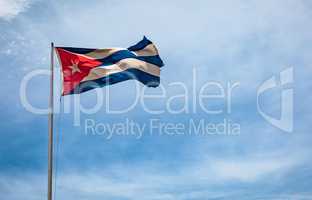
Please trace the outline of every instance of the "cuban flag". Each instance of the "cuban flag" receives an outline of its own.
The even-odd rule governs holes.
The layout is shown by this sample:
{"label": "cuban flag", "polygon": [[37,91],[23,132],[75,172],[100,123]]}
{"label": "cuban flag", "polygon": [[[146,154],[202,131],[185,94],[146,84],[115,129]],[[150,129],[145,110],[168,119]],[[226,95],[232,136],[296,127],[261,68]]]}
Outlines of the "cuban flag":
{"label": "cuban flag", "polygon": [[63,90],[62,95],[77,94],[96,88],[105,86],[132,79],[137,80],[149,87],[157,87],[160,82],[160,68],[164,65],[158,53],[156,46],[144,36],[143,40],[132,46],[126,49],[122,48],[93,49],[85,48],[61,47],[55,47],[58,56],[62,71],[63,83]]}

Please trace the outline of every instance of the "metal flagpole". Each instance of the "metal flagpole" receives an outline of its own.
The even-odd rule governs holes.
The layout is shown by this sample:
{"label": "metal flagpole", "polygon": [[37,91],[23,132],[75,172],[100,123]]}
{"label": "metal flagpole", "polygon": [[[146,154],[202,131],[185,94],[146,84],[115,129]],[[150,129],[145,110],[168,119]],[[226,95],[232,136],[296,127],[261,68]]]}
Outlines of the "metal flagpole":
{"label": "metal flagpole", "polygon": [[54,103],[53,98],[54,94],[53,90],[54,70],[54,45],[55,44],[51,43],[51,58],[50,69],[51,73],[50,80],[50,88],[49,107],[49,124],[48,122],[49,131],[48,140],[49,138],[48,147],[48,189],[47,198],[48,200],[52,200],[52,187],[53,179],[52,181],[53,175],[52,177],[53,171],[53,113]]}

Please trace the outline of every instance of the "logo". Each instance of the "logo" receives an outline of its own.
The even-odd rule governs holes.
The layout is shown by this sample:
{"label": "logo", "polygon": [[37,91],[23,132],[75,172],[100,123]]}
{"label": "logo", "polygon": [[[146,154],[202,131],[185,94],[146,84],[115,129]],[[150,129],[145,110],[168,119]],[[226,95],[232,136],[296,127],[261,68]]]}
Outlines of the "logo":
{"label": "logo", "polygon": [[[272,77],[261,84],[257,91],[257,107],[258,111],[263,118],[268,122],[274,126],[284,131],[288,132],[292,132],[293,130],[293,89],[288,88],[284,88],[290,84],[293,83],[293,68],[288,68],[280,72],[280,77],[279,82],[275,76]],[[276,88],[276,87],[280,87],[282,88],[281,95],[281,107],[280,118],[278,119],[271,116],[267,114],[260,108],[259,97],[261,94],[271,89]]]}

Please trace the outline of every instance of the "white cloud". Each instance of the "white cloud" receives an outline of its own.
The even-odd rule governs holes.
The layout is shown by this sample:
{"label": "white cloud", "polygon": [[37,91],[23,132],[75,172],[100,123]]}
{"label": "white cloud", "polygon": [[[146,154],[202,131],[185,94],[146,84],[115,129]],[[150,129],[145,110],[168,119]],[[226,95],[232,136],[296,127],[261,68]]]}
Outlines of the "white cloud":
{"label": "white cloud", "polygon": [[[59,44],[73,44],[79,46],[106,46],[115,45],[127,46],[130,41],[136,41],[141,34],[146,34],[159,45],[162,54],[168,63],[164,70],[168,70],[168,81],[174,78],[169,75],[177,77],[184,81],[190,71],[190,67],[195,64],[201,68],[199,79],[213,78],[217,80],[240,80],[252,90],[254,85],[271,75],[270,71],[279,72],[278,68],[283,66],[275,65],[282,55],[299,55],[303,53],[310,55],[304,49],[300,49],[310,38],[307,25],[310,12],[301,1],[281,1],[253,1],[244,8],[242,3],[223,1],[216,3],[202,1],[196,4],[182,1],[178,2],[180,6],[176,7],[177,3],[172,2],[165,4],[157,2],[143,1],[139,3],[113,3],[108,6],[105,2],[87,7],[83,4],[61,3],[56,5],[58,15],[39,26],[32,18],[26,18],[22,24],[27,24],[21,33],[27,42],[33,40],[37,43],[23,43],[24,39],[19,39],[17,45],[8,40],[8,49],[4,49],[4,53],[17,55],[26,59],[35,60],[38,56],[37,51],[48,51],[48,43],[51,38]],[[213,186],[230,180],[250,183],[259,181],[268,176],[276,177],[286,172],[296,165],[298,156],[290,156],[286,153],[275,156],[264,155],[256,158],[251,155],[226,159],[220,158],[203,160],[188,169],[189,163],[182,165],[186,168],[174,172],[162,171],[151,172],[152,166],[141,167],[135,171],[126,167],[114,173],[117,177],[123,177],[123,180],[112,177],[102,171],[69,173],[59,177],[58,187],[62,195],[72,196],[67,200],[76,199],[104,199],[103,196],[121,197],[129,199],[192,199],[196,197],[210,198],[223,196],[224,192],[209,190],[209,183]],[[0,193],[3,199],[43,199],[46,191],[45,177],[0,177]],[[22,12],[30,5],[28,0],[0,0],[0,19],[10,19]],[[240,139],[244,148],[249,144],[255,146],[262,146],[261,150],[266,152],[272,150],[264,148],[277,141],[275,133],[264,135],[263,125],[253,126],[249,132],[259,130],[258,138]],[[208,61],[216,57],[231,58],[228,63],[216,64],[212,66]],[[213,152],[201,151],[210,155],[215,153],[221,148],[230,149],[234,147],[222,142]],[[184,72],[184,77],[171,73],[177,66],[182,68],[180,73]],[[68,11],[77,10],[83,7],[85,11],[79,15]],[[50,34],[51,23],[60,34]],[[188,189],[177,194],[171,191],[178,188]],[[199,191],[193,188],[198,184],[205,189]],[[107,23],[104,19],[110,19],[114,17],[114,23]],[[300,85],[307,89],[307,83],[302,80]],[[264,53],[271,48],[273,56]],[[90,30],[94,30],[95,35],[90,39]],[[190,54],[195,57],[182,60]],[[31,48],[36,49],[33,54],[29,52]],[[249,43],[256,43],[256,46],[248,46]],[[34,95],[40,96],[36,89]],[[148,8],[152,8],[156,12],[151,12]],[[246,93],[241,94],[245,100]],[[132,12],[137,9],[143,12]],[[117,17],[115,13],[123,13]],[[55,19],[61,19],[57,24]],[[21,51],[27,52],[21,56]],[[258,42],[251,41],[258,38]],[[31,67],[38,66],[32,63]],[[178,65],[174,63],[187,63]],[[256,147],[250,150],[255,151]],[[49,55],[45,52],[41,54]],[[28,66],[23,63],[23,67]],[[82,24],[85,28],[81,29]]]}
{"label": "white cloud", "polygon": [[36,200],[43,199],[44,196],[46,196],[46,186],[41,182],[45,180],[45,177],[40,175],[30,174],[25,174],[22,176],[10,176],[6,175],[0,176],[0,188],[1,198],[5,199],[16,200],[20,199],[29,200]]}
{"label": "white cloud", "polygon": [[30,1],[28,0],[0,0],[0,18],[4,18],[4,19],[8,20],[14,17],[20,13],[21,12],[25,10],[29,5]]}
{"label": "white cloud", "polygon": [[221,180],[237,180],[246,182],[250,182],[255,181],[260,178],[266,177],[266,176],[276,172],[283,171],[291,167],[294,164],[290,161],[285,159],[286,160],[266,160],[260,161],[262,160],[244,161],[242,160],[218,161],[213,165],[212,170]]}
{"label": "white cloud", "polygon": [[[135,166],[123,165],[116,165],[102,169],[95,169],[79,170],[71,169],[64,171],[57,177],[56,188],[56,199],[80,200],[87,199],[138,199],[147,200],[200,199],[208,197],[212,199],[217,198],[232,199],[233,196],[243,197],[247,192],[239,187],[231,188],[232,187],[224,188],[224,184],[234,181],[243,185],[246,184],[253,185],[269,178],[270,182],[280,182],[287,175],[289,171],[296,170],[296,166],[305,162],[305,156],[303,158],[297,154],[289,154],[285,152],[279,153],[257,155],[251,154],[244,159],[230,158],[210,158],[197,163],[190,163],[174,169],[174,173],[169,169],[158,169],[159,163],[141,163]],[[24,200],[42,199],[46,192],[46,186],[42,183],[46,181],[46,176],[42,175],[26,175],[16,177],[0,176],[0,193],[5,194],[4,199],[20,199],[22,195]],[[279,199],[279,195],[268,199]],[[30,185],[28,180],[33,180]],[[262,195],[272,195],[270,194],[261,194]]]}

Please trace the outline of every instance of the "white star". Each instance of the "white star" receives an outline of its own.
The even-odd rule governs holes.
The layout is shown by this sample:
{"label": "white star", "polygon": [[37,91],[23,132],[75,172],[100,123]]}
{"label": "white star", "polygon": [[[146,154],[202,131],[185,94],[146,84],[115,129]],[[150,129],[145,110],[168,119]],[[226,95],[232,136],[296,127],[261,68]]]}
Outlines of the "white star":
{"label": "white star", "polygon": [[72,66],[68,66],[72,69],[72,74],[76,73],[77,72],[81,73],[79,72],[81,72],[78,66],[78,63],[72,63]]}

